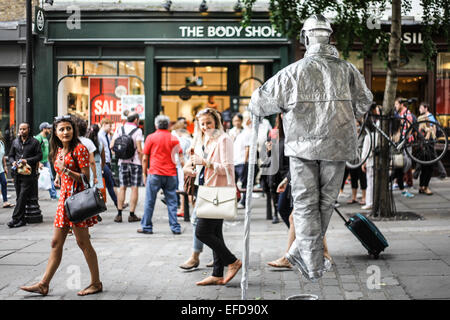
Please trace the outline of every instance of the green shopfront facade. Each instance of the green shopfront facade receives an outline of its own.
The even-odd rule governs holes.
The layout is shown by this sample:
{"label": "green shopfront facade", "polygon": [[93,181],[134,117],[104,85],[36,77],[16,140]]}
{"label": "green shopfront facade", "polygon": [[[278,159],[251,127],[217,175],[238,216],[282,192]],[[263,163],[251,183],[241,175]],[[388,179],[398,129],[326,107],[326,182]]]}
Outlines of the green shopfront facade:
{"label": "green shopfront facade", "polygon": [[153,130],[153,118],[162,111],[174,121],[181,116],[191,120],[194,113],[204,106],[213,106],[221,111],[229,108],[234,111],[244,111],[252,91],[279,70],[293,61],[293,51],[290,41],[275,32],[266,16],[259,16],[249,28],[241,27],[239,17],[234,13],[210,13],[205,16],[199,13],[131,12],[82,12],[78,26],[70,23],[70,15],[63,11],[47,11],[41,32],[35,41],[34,108],[34,127],[44,121],[52,121],[54,116],[69,113],[77,114],[96,124],[104,117],[111,117],[116,123],[121,121],[125,109],[141,112],[146,135]]}

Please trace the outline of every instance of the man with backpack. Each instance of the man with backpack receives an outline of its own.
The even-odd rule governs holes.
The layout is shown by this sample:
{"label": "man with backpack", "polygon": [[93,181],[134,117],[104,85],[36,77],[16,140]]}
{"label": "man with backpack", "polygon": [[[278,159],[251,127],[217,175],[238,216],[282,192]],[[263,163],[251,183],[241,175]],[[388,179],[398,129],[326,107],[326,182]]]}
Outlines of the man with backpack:
{"label": "man with backpack", "polygon": [[122,220],[122,213],[127,187],[131,187],[130,210],[130,214],[128,218],[128,222],[136,222],[142,220],[135,215],[135,211],[138,199],[138,188],[142,183],[142,142],[144,138],[142,131],[138,126],[139,116],[137,113],[130,113],[127,117],[127,122],[116,130],[111,142],[111,148],[118,159],[119,169],[119,183],[120,187],[118,195],[118,213],[113,221],[120,223]]}

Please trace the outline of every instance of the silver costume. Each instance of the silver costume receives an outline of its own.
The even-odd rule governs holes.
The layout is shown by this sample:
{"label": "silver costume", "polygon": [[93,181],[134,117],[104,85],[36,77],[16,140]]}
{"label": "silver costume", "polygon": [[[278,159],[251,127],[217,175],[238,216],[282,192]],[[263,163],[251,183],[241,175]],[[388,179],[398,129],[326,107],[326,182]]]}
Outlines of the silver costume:
{"label": "silver costume", "polygon": [[294,221],[296,233],[296,239],[286,256],[293,265],[297,266],[308,280],[317,280],[329,266],[329,261],[323,258],[323,241],[343,177],[346,161],[357,157],[357,139],[355,122],[369,110],[373,97],[366,85],[363,77],[354,65],[340,58],[337,49],[328,43],[332,30],[328,21],[321,15],[314,15],[305,21],[300,37],[307,49],[304,58],[284,68],[253,92],[248,109],[256,116],[262,117],[283,112],[283,126],[285,134],[285,155],[290,157],[290,167],[292,191],[294,202]]}

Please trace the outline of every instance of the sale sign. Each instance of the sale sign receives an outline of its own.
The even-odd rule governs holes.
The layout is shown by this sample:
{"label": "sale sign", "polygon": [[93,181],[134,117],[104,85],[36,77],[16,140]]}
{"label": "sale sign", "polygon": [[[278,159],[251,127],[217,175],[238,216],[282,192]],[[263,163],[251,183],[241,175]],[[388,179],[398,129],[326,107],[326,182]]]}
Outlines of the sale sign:
{"label": "sale sign", "polygon": [[[138,113],[139,115],[140,120],[144,120],[145,118],[145,95],[123,95],[122,98],[122,110],[128,110],[129,112]],[[122,113],[122,119],[126,118]]]}
{"label": "sale sign", "polygon": [[90,105],[90,124],[98,124],[105,117],[110,118],[115,123],[113,130],[116,126],[116,124],[122,122],[122,96],[127,95],[129,91],[129,79],[122,77],[110,77],[100,78],[93,77],[89,79]]}

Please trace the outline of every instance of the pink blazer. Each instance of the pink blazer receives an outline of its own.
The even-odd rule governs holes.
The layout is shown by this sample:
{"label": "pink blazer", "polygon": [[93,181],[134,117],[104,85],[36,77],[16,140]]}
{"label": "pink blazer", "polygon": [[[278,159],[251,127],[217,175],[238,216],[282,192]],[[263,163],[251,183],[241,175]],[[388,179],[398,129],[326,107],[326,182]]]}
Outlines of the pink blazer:
{"label": "pink blazer", "polygon": [[[231,138],[228,134],[224,133],[210,142],[209,141],[210,151],[206,160],[210,162],[214,167],[205,170],[205,185],[210,186],[235,186],[234,162],[233,159],[233,142]],[[199,174],[203,166],[197,166],[196,170]],[[198,184],[198,174],[196,180],[196,184]],[[212,179],[208,182],[209,177]],[[227,170],[228,172],[228,178],[227,175]]]}

